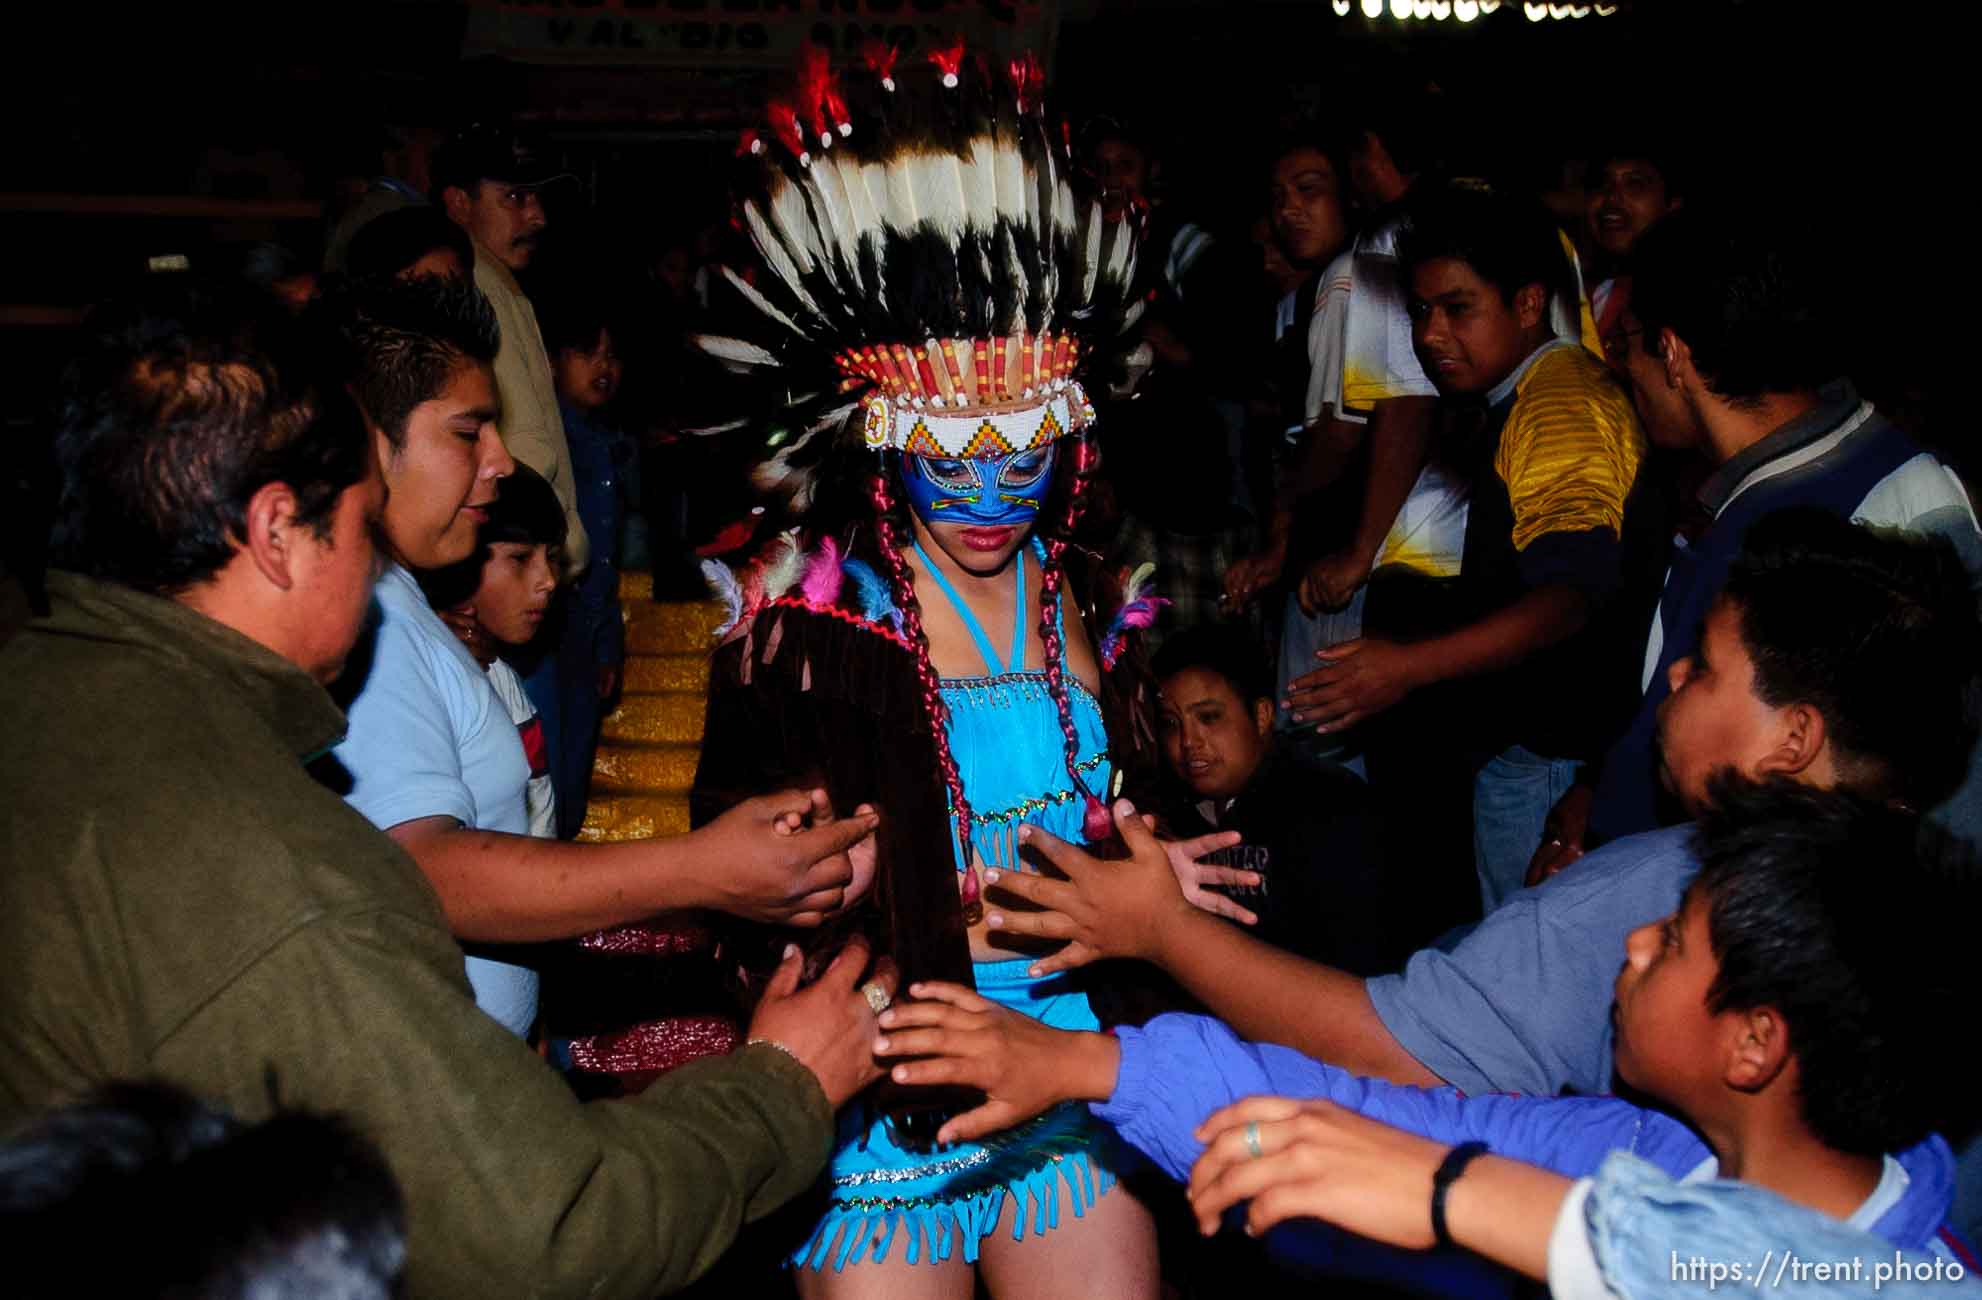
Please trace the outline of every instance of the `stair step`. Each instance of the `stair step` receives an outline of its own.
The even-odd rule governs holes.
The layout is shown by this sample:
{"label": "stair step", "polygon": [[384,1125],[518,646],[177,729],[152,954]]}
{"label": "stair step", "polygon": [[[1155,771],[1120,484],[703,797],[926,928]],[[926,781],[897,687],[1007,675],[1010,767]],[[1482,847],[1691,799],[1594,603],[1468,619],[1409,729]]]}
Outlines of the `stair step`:
{"label": "stair step", "polygon": [[719,602],[663,603],[635,600],[623,604],[626,621],[626,647],[629,655],[694,653],[707,654],[714,648],[714,632],[728,616]]}
{"label": "stair step", "polygon": [[604,794],[649,794],[686,792],[692,785],[700,749],[693,744],[639,745],[602,743],[596,751],[593,770],[594,788]]}
{"label": "stair step", "polygon": [[628,696],[666,692],[690,693],[699,697],[706,693],[710,672],[710,656],[704,652],[642,655],[629,656],[624,665],[624,693]]}
{"label": "stair step", "polygon": [[688,799],[685,793],[668,794],[614,795],[594,795],[588,805],[586,821],[577,838],[590,842],[616,842],[685,833],[690,827]]}
{"label": "stair step", "polygon": [[653,744],[697,744],[702,738],[706,708],[706,699],[702,694],[671,693],[626,695],[615,710],[601,721],[601,740],[608,743]]}

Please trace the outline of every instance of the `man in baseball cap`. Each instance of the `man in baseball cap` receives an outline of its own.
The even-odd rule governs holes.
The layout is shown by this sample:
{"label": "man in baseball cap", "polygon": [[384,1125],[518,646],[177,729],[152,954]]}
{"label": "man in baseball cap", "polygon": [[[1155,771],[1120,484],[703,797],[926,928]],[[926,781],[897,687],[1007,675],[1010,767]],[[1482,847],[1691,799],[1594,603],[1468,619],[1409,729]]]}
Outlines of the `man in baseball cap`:
{"label": "man in baseball cap", "polygon": [[501,411],[497,426],[508,452],[549,481],[566,513],[566,576],[581,573],[589,559],[588,539],[577,512],[573,471],[568,444],[557,405],[551,369],[534,310],[514,276],[528,266],[547,223],[541,192],[553,183],[578,179],[540,156],[529,143],[505,126],[484,123],[469,126],[453,134],[437,152],[432,169],[433,201],[472,238],[475,253],[474,282],[496,311],[502,337],[494,368]]}

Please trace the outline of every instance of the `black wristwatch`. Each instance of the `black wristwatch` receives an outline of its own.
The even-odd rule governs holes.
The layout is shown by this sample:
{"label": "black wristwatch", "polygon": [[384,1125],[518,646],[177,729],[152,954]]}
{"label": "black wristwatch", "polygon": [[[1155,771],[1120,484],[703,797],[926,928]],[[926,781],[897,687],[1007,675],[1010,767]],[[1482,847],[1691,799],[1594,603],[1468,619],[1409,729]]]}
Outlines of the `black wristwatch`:
{"label": "black wristwatch", "polygon": [[1455,1244],[1449,1233],[1446,1220],[1445,1205],[1448,1190],[1474,1158],[1489,1152],[1485,1142],[1475,1140],[1461,1143],[1450,1149],[1433,1175],[1430,1208],[1430,1220],[1435,1242],[1439,1247],[1449,1247]]}

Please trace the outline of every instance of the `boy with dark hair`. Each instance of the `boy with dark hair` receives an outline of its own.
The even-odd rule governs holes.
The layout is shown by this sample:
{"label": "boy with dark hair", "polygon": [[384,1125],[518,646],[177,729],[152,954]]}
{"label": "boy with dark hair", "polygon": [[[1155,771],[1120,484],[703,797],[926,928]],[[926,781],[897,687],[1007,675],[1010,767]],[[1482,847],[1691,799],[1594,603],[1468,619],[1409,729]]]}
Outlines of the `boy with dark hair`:
{"label": "boy with dark hair", "polygon": [[[1945,1221],[1952,1196],[1953,1157],[1939,1133],[1963,1131],[1975,1108],[1973,1089],[1948,1060],[1944,1016],[1978,992],[1964,935],[1982,897],[1973,855],[1958,841],[1885,804],[1782,782],[1756,786],[1721,780],[1695,834],[1701,869],[1675,913],[1630,934],[1615,989],[1617,1075],[1673,1114],[1614,1098],[1470,1097],[1364,1081],[1281,1048],[1240,1043],[1216,1022],[1173,1016],[1121,1033],[1115,1093],[1098,1111],[1175,1175],[1196,1159],[1191,1198],[1202,1230],[1213,1231],[1228,1207],[1253,1201],[1252,1231],[1295,1217],[1323,1217],[1403,1246],[1464,1243],[1537,1279],[1597,1271],[1579,1228],[1589,1179],[1611,1152],[1627,1151],[1682,1181],[1734,1177],[1966,1271],[1976,1258]],[[1395,1126],[1390,1133],[1353,1124],[1342,1109]],[[1387,1169],[1346,1157],[1345,1145],[1365,1156],[1381,1149]],[[1551,1228],[1571,1224],[1561,1251],[1551,1250]],[[1281,1242],[1298,1252],[1316,1233]]]}
{"label": "boy with dark hair", "polygon": [[421,573],[418,580],[438,613],[481,666],[519,733],[530,774],[524,797],[530,835],[541,839],[557,836],[557,802],[543,726],[516,670],[506,660],[537,638],[557,590],[565,523],[561,506],[547,482],[520,463],[502,485],[479,531],[480,549],[468,560],[451,568]]}
{"label": "boy with dark hair", "polygon": [[1470,485],[1465,544],[1456,594],[1466,621],[1444,633],[1409,642],[1367,636],[1322,650],[1323,666],[1300,680],[1290,695],[1296,719],[1333,732],[1393,706],[1413,692],[1467,678],[1480,679],[1447,697],[1460,718],[1458,743],[1484,762],[1474,785],[1473,827],[1481,903],[1488,912],[1520,887],[1543,820],[1584,759],[1608,738],[1630,699],[1625,639],[1617,631],[1637,602],[1628,577],[1647,587],[1657,568],[1627,561],[1625,517],[1646,442],[1628,399],[1595,356],[1555,331],[1550,301],[1575,295],[1574,271],[1546,214],[1476,188],[1453,186],[1415,205],[1400,237],[1400,271],[1409,287],[1416,351],[1442,395],[1486,400],[1484,427],[1459,451]]}
{"label": "boy with dark hair", "polygon": [[619,602],[619,545],[626,512],[627,479],[638,453],[631,439],[609,421],[624,370],[605,303],[593,295],[572,295],[546,312],[545,344],[551,360],[558,407],[572,458],[578,515],[592,544],[591,561],[570,586],[540,662],[529,674],[525,683],[544,720],[558,795],[560,839],[574,837],[584,822],[600,717],[619,691],[624,661],[624,623]]}
{"label": "boy with dark hair", "polygon": [[1151,664],[1158,684],[1158,734],[1171,774],[1180,785],[1161,812],[1161,822],[1178,838],[1231,829],[1243,837],[1238,847],[1209,853],[1203,860],[1257,873],[1259,883],[1227,891],[1256,915],[1256,933],[1269,944],[1364,975],[1389,969],[1410,950],[1397,936],[1398,903],[1386,887],[1382,837],[1366,784],[1341,766],[1308,756],[1273,736],[1273,680],[1245,630],[1228,623],[1189,628],[1167,640]]}

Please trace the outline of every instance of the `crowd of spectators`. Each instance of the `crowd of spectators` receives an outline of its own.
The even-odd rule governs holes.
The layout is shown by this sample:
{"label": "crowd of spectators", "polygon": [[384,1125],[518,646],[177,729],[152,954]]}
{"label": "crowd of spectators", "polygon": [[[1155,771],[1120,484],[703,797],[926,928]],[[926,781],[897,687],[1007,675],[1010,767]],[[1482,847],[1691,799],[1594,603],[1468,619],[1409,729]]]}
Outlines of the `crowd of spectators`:
{"label": "crowd of spectators", "polygon": [[[1257,201],[1231,229],[1165,184],[1168,142],[1115,116],[1077,123],[1072,138],[1108,220],[1138,225],[1140,320],[1097,361],[1100,469],[1080,538],[1118,582],[1151,564],[1166,606],[1141,649],[1162,769],[1134,774],[1123,859],[1032,836],[1056,871],[985,877],[1021,901],[990,924],[1065,945],[1046,964],[1141,963],[1157,1003],[1104,1034],[1063,1034],[947,986],[895,991],[858,939],[807,983],[794,948],[716,1050],[632,1096],[582,1101],[540,1016],[542,948],[682,910],[816,929],[870,885],[874,808],[832,808],[818,789],[767,792],[684,836],[610,845],[579,842],[600,726],[623,687],[622,572],[651,569],[657,598],[692,598],[696,556],[736,550],[757,526],[720,453],[698,444],[694,334],[742,307],[718,262],[751,279],[750,249],[717,226],[654,239],[638,283],[615,283],[600,259],[537,256],[586,196],[576,175],[507,127],[473,126],[441,146],[424,192],[382,176],[329,223],[322,257],[270,246],[152,282],[92,314],[50,421],[61,485],[36,612],[5,646],[0,1032],[0,1198],[17,1261],[109,1214],[160,1222],[104,1282],[119,1293],[306,1295],[465,1294],[654,1294],[691,1285],[762,1221],[818,1175],[840,1108],[880,1077],[970,1084],[985,1098],[944,1130],[961,1141],[1078,1100],[1144,1151],[1171,1284],[1205,1287],[1205,1256],[1176,1224],[1215,1230],[1236,1205],[1265,1246],[1218,1259],[1278,1287],[1336,1279],[1443,1294],[1501,1295],[1524,1273],[1568,1295],[1659,1294],[1664,1248],[1850,1250],[1959,1274],[1982,1213],[1982,1161],[1944,1023],[1978,989],[1960,946],[1974,915],[1982,533],[1951,437],[1861,395],[1834,265],[1651,131],[1621,123],[1589,153],[1576,217],[1446,151],[1439,96],[1413,90],[1284,132],[1224,178]],[[1158,842],[1225,832],[1229,906],[1190,907]],[[248,1204],[240,1179],[287,1189]]]}

